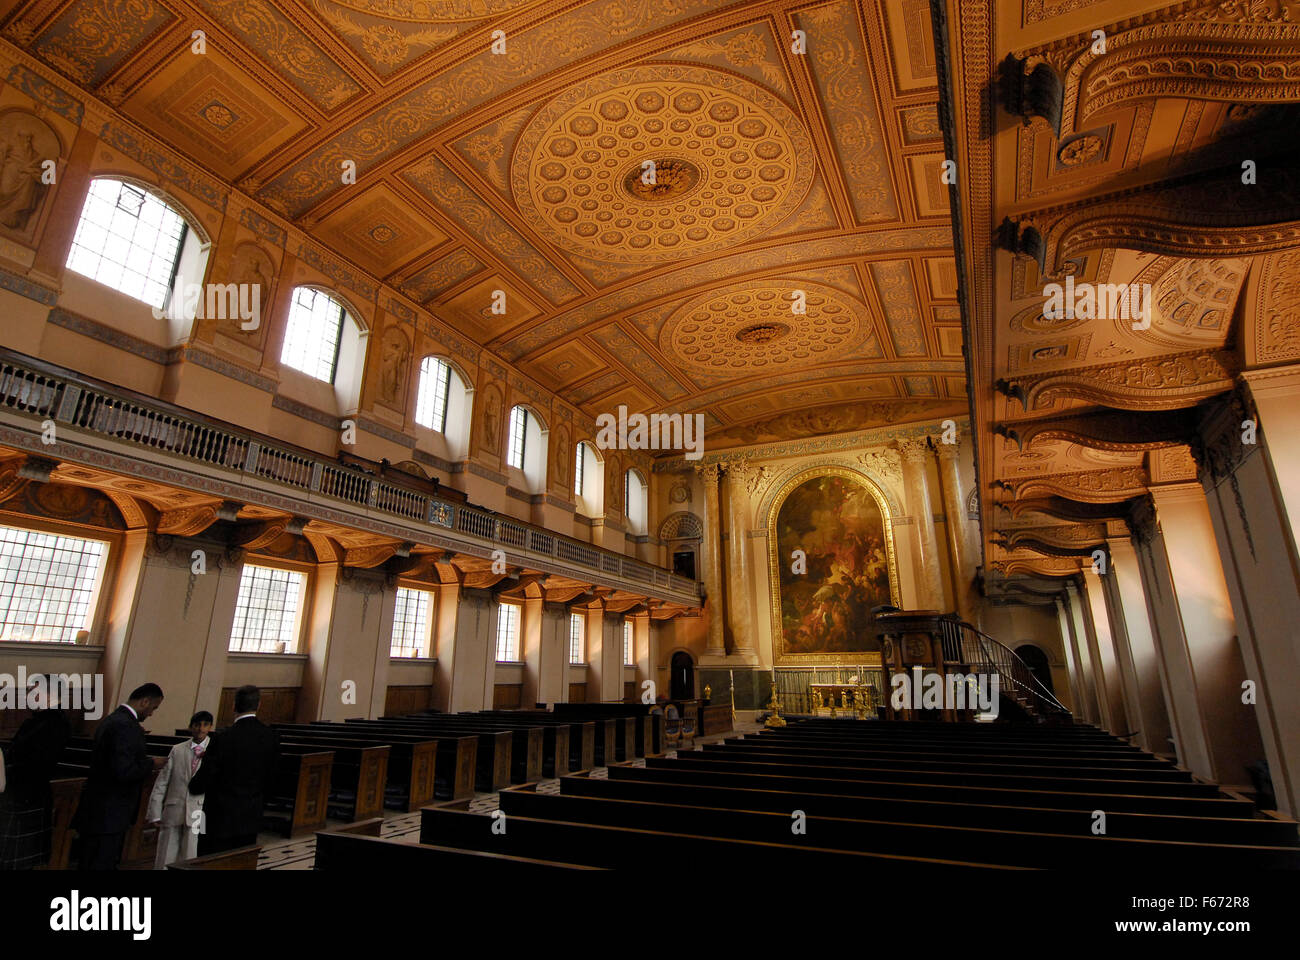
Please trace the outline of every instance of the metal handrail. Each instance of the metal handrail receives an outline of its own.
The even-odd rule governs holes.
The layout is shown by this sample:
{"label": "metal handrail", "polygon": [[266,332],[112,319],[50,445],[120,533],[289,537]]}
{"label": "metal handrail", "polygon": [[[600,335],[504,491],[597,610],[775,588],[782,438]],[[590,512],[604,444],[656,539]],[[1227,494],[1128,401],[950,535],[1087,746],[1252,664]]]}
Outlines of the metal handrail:
{"label": "metal handrail", "polygon": [[[1042,683],[1019,655],[1004,644],[965,621],[953,618],[941,620],[944,627],[943,643],[945,660],[974,664],[974,658],[968,656],[969,649],[966,643],[966,634],[973,635],[983,661],[982,666],[995,671],[1030,698],[1046,714],[1057,713],[1072,717],[1071,712]],[[957,636],[950,635],[950,630],[955,631]],[[994,655],[996,650],[1002,657]],[[991,650],[989,644],[995,645]]]}

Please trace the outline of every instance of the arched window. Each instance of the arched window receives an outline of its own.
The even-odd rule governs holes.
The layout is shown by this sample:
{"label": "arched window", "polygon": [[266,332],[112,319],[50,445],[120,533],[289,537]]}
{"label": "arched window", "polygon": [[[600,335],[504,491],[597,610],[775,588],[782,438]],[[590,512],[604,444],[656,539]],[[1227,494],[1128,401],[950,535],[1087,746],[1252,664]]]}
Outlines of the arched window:
{"label": "arched window", "polygon": [[586,516],[596,516],[602,508],[600,501],[604,492],[602,463],[597,457],[593,444],[583,441],[575,445],[575,482],[574,493],[578,512]]}
{"label": "arched window", "polygon": [[626,666],[635,666],[633,638],[633,626],[631,620],[625,618],[623,622],[623,664]]}
{"label": "arched window", "polygon": [[80,217],[66,264],[68,268],[158,309],[166,305],[175,280],[177,267],[188,232],[187,222],[177,211],[145,189],[120,180],[104,178],[92,181]]}
{"label": "arched window", "polygon": [[446,432],[448,408],[451,382],[451,369],[448,363],[435,357],[427,357],[421,362],[419,387],[415,419],[417,423],[442,433]]}
{"label": "arched window", "polygon": [[511,408],[508,424],[507,445],[507,466],[523,473],[522,484],[517,476],[512,485],[532,493],[538,493],[544,490],[547,464],[547,427],[534,412],[521,404]]}
{"label": "arched window", "polygon": [[343,332],[343,323],[346,312],[342,303],[323,291],[305,286],[294,289],[281,354],[281,362],[318,380],[329,383],[334,383]]}
{"label": "arched window", "polygon": [[640,472],[633,468],[626,471],[624,487],[624,515],[627,520],[629,532],[636,535],[644,535],[648,529],[648,492],[646,483]]}
{"label": "arched window", "polygon": [[528,427],[529,417],[527,409],[521,406],[516,406],[511,409],[508,438],[509,443],[507,461],[510,466],[523,470],[527,451]]}

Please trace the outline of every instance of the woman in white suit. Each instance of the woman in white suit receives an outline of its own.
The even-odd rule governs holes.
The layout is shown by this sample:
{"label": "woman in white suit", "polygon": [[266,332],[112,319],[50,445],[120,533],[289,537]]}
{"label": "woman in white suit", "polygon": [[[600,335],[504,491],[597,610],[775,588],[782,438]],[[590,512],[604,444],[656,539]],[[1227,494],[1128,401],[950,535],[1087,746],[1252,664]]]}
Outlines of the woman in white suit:
{"label": "woman in white suit", "polygon": [[189,725],[191,739],[176,744],[171,750],[165,765],[159,773],[149,800],[147,815],[148,822],[160,825],[154,869],[165,869],[167,864],[196,857],[203,802],[203,795],[191,795],[188,788],[191,778],[198,769],[209,744],[213,718],[206,710],[195,714]]}

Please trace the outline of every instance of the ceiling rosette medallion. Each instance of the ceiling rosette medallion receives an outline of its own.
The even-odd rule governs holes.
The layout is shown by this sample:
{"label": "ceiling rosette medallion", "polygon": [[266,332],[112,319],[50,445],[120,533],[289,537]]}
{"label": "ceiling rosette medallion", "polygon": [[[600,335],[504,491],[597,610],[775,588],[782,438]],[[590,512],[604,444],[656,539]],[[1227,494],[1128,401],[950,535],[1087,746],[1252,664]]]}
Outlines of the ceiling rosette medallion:
{"label": "ceiling rosette medallion", "polygon": [[[803,280],[769,280],[732,284],[687,302],[668,319],[659,338],[662,351],[689,367],[719,372],[730,370],[744,373],[793,369],[840,358],[859,347],[872,335],[866,307],[854,298],[829,287]],[[805,313],[794,313],[794,290],[804,291]]]}
{"label": "ceiling rosette medallion", "polygon": [[[779,100],[749,80],[707,68],[673,63],[615,71],[578,84],[540,110],[522,133],[511,166],[511,185],[518,207],[530,226],[565,250],[601,261],[631,263],[670,262],[744,243],[773,229],[799,206],[812,183],[816,151],[802,122]],[[653,162],[653,182],[642,176],[647,161]]]}

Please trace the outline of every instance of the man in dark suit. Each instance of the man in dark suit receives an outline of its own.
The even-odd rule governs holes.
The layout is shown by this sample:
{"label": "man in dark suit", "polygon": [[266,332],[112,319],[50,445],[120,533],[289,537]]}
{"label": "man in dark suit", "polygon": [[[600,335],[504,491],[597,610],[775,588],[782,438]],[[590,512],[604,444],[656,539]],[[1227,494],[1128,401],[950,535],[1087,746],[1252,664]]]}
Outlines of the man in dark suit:
{"label": "man in dark suit", "polygon": [[231,726],[213,734],[210,745],[197,772],[188,784],[191,794],[204,794],[204,829],[199,839],[198,850],[199,856],[256,844],[261,824],[264,796],[274,772],[280,741],[276,732],[256,719],[256,711],[260,703],[260,689],[247,684],[236,691],[234,705],[236,716]]}
{"label": "man in dark suit", "polygon": [[156,764],[147,752],[143,721],[154,713],[163,700],[163,692],[157,684],[146,683],[132,692],[126,703],[105,718],[96,728],[87,781],[83,789],[74,824],[80,836],[80,866],[82,870],[116,870],[122,854],[124,840],[138,813],[142,787]]}

